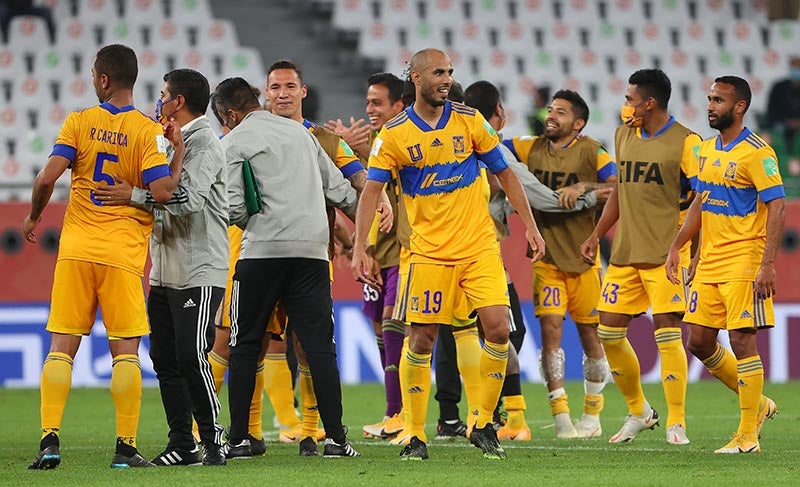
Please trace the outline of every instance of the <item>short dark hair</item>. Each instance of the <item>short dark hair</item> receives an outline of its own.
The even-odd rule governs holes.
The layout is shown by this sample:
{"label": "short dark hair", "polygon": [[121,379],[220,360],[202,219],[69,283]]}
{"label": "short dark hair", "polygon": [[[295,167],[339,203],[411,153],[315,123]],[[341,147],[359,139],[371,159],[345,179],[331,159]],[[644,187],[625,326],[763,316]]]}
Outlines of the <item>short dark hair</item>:
{"label": "short dark hair", "polygon": [[642,69],[633,73],[627,82],[632,85],[636,85],[639,92],[643,97],[647,98],[651,97],[654,98],[659,106],[664,109],[668,109],[668,104],[671,94],[671,83],[667,75],[661,69]]}
{"label": "short dark hair", "polygon": [[215,117],[218,121],[220,125],[224,125],[224,121],[222,116],[219,113],[217,109],[217,102],[216,104],[217,97],[216,93],[210,93],[209,103],[211,110]]}
{"label": "short dark hair", "polygon": [[500,93],[496,86],[485,80],[474,82],[474,83],[467,87],[464,93],[464,103],[468,106],[475,108],[482,114],[484,118],[488,120],[495,112],[497,106],[500,101]]}
{"label": "short dark hair", "polygon": [[588,123],[589,115],[590,111],[588,106],[584,99],[575,91],[566,89],[562,89],[557,91],[552,97],[552,100],[561,99],[570,102],[574,116],[578,119],[582,120],[586,123]]}
{"label": "short dark hair", "polygon": [[259,100],[253,91],[251,86],[247,81],[240,77],[228,78],[219,83],[214,92],[214,108],[224,113],[231,109],[241,112],[260,107]]}
{"label": "short dark hair", "polygon": [[737,76],[727,75],[725,76],[718,77],[713,81],[716,83],[724,83],[733,86],[735,95],[738,97],[738,100],[744,100],[746,104],[745,109],[745,113],[749,109],[752,98],[752,93],[748,82],[744,79]]}
{"label": "short dark hair", "polygon": [[294,70],[296,73],[302,85],[303,79],[302,72],[298,65],[292,61],[284,59],[282,59],[275,62],[269,67],[268,71],[267,76],[276,70],[283,69]]}
{"label": "short dark hair", "polygon": [[205,113],[208,107],[210,96],[210,90],[208,80],[200,72],[190,69],[179,69],[168,72],[162,79],[167,83],[170,93],[173,97],[180,95],[184,97],[188,110],[195,115],[201,115]]}
{"label": "short dark hair", "polygon": [[447,99],[454,102],[463,103],[464,101],[464,92],[463,88],[459,82],[453,79],[451,86],[449,90]]}
{"label": "short dark hair", "polygon": [[383,73],[377,73],[370,76],[367,81],[368,86],[379,85],[385,86],[387,88],[389,101],[393,104],[402,99],[403,91],[403,81],[393,74],[391,73],[385,72]]}
{"label": "short dark hair", "polygon": [[94,67],[95,71],[97,75],[105,74],[109,78],[111,83],[122,88],[132,89],[136,81],[138,74],[138,64],[135,52],[129,47],[119,44],[112,44],[103,47],[97,52]]}

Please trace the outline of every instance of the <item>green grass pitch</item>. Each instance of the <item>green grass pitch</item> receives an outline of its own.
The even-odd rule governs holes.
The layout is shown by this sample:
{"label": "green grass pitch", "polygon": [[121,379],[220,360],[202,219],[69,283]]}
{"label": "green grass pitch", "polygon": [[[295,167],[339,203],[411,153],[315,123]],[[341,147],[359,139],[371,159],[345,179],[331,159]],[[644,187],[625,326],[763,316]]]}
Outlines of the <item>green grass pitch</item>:
{"label": "green grass pitch", "polygon": [[[344,386],[344,418],[351,430],[350,438],[363,457],[352,459],[300,458],[297,445],[278,444],[268,404],[264,416],[269,443],[267,456],[230,462],[227,467],[180,467],[119,471],[108,468],[113,451],[114,427],[112,400],[107,389],[75,389],[70,394],[62,430],[62,464],[54,471],[26,471],[38,448],[39,428],[39,396],[36,390],[0,389],[0,485],[87,486],[102,485],[194,487],[208,485],[303,485],[385,486],[408,485],[506,486],[527,485],[633,485],[637,486],[800,485],[800,382],[766,385],[766,392],[778,402],[779,414],[764,426],[760,454],[720,456],[712,452],[725,443],[738,424],[738,398],[716,381],[707,381],[690,385],[687,396],[687,423],[691,445],[680,447],[666,444],[663,427],[644,432],[631,444],[609,445],[606,440],[621,426],[626,411],[623,399],[612,383],[606,388],[606,405],[602,416],[603,438],[594,440],[555,440],[543,385],[523,384],[528,407],[526,415],[535,438],[529,442],[504,442],[508,455],[508,461],[487,461],[464,440],[451,442],[429,441],[430,460],[422,462],[401,462],[398,457],[399,447],[361,438],[361,425],[381,419],[384,405],[381,385]],[[166,426],[157,388],[144,389],[138,446],[145,457],[152,458],[166,445]],[[666,410],[661,385],[645,385],[645,395],[666,421]],[[574,418],[579,416],[582,405],[582,383],[567,383]],[[436,405],[432,398],[427,422],[429,438],[435,437]],[[226,409],[220,422],[227,423]],[[223,390],[222,405],[228,404]]]}

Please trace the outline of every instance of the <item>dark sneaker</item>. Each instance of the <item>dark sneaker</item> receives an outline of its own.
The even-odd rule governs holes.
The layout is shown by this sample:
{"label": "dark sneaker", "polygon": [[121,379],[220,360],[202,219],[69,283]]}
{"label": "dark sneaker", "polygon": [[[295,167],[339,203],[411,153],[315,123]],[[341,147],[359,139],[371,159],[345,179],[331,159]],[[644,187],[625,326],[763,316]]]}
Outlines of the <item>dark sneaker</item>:
{"label": "dark sneaker", "polygon": [[32,463],[28,467],[28,469],[55,469],[60,463],[61,459],[59,445],[59,439],[56,433],[51,432],[40,441],[40,450]]}
{"label": "dark sneaker", "polygon": [[152,467],[157,466],[143,458],[138,452],[137,452],[132,455],[128,456],[121,453],[116,453],[113,458],[110,467],[113,468],[129,468]]}
{"label": "dark sneaker", "polygon": [[235,444],[229,440],[223,445],[222,450],[226,458],[229,459],[250,458],[252,457],[251,444],[249,439],[245,439]]}
{"label": "dark sneaker", "polygon": [[400,451],[400,460],[425,460],[429,458],[426,443],[421,440],[415,435],[406,446]]}
{"label": "dark sneaker", "polygon": [[489,459],[506,459],[507,457],[505,451],[500,445],[495,431],[491,423],[489,423],[482,428],[474,428],[471,435],[470,440],[471,443],[482,450],[484,458]]}
{"label": "dark sneaker", "polygon": [[267,449],[265,441],[263,438],[259,440],[255,438],[251,435],[248,436],[250,443],[250,448],[252,456],[261,456],[265,454]]}
{"label": "dark sneaker", "polygon": [[222,446],[217,443],[206,443],[204,446],[204,451],[202,459],[202,464],[206,466],[223,466],[227,464],[225,455],[222,450]]}
{"label": "dark sneaker", "polygon": [[306,437],[299,442],[299,456],[318,456],[319,454],[317,443],[314,438],[310,437]]}
{"label": "dark sneaker", "polygon": [[152,463],[157,466],[194,466],[201,465],[202,461],[201,451],[196,445],[193,450],[187,450],[168,446],[164,451],[153,459]]}
{"label": "dark sneaker", "polygon": [[467,428],[466,424],[459,419],[455,420],[446,420],[438,419],[437,434],[436,439],[453,439],[461,437],[466,438]]}
{"label": "dark sneaker", "polygon": [[342,443],[338,443],[330,438],[326,438],[323,453],[323,457],[328,458],[351,457],[361,456],[350,444],[345,438]]}

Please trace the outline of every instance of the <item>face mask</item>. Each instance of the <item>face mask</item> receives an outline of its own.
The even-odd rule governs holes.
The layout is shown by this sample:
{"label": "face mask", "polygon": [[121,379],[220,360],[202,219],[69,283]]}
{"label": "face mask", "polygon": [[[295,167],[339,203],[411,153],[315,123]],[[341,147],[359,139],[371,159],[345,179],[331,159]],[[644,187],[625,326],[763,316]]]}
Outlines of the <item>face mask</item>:
{"label": "face mask", "polygon": [[635,117],[634,115],[635,111],[638,106],[624,105],[621,108],[620,114],[622,122],[626,125],[633,128],[642,126],[642,117]]}
{"label": "face mask", "polygon": [[791,67],[789,71],[789,78],[793,81],[800,81],[800,67]]}
{"label": "face mask", "polygon": [[169,118],[177,112],[177,110],[168,115],[163,114],[163,107],[165,104],[175,100],[175,96],[165,101],[160,100],[162,99],[157,100],[155,108],[155,117],[157,121],[163,125],[168,122]]}

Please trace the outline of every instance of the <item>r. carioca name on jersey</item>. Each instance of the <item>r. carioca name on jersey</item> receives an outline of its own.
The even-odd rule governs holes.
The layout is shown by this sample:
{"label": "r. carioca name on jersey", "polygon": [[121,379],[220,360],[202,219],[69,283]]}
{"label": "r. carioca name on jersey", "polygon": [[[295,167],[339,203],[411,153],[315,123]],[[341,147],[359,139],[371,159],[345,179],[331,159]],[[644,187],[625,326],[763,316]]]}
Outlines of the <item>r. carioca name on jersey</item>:
{"label": "r. carioca name on jersey", "polygon": [[124,147],[127,147],[128,143],[128,136],[126,133],[109,131],[101,128],[91,127],[89,138],[101,142],[108,143]]}
{"label": "r. carioca name on jersey", "polygon": [[619,160],[620,169],[619,174],[620,182],[632,182],[655,183],[663,186],[664,182],[660,169],[660,165],[658,163],[643,161],[629,161]]}

